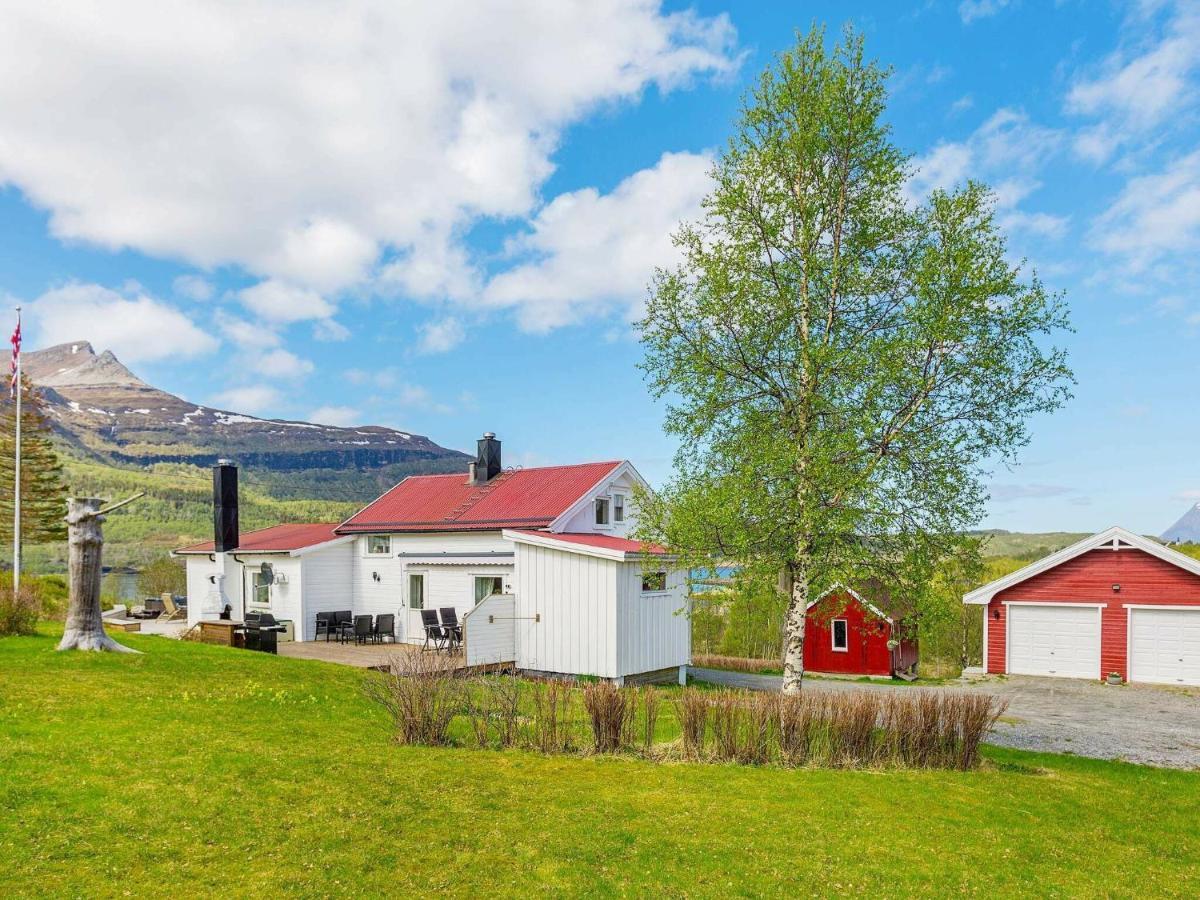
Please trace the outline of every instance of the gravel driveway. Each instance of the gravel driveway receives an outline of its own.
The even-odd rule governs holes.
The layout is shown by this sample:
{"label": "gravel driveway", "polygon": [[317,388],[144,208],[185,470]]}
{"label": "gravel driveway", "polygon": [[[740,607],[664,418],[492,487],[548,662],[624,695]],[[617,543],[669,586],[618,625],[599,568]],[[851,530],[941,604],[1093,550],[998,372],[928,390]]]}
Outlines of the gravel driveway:
{"label": "gravel driveway", "polygon": [[[1117,687],[1081,680],[1012,676],[987,678],[945,687],[920,687],[828,679],[806,679],[805,690],[826,691],[958,690],[983,691],[1008,700],[1009,706],[992,733],[990,743],[1016,748],[1046,751],[1188,769],[1200,769],[1200,689],[1129,685]],[[692,667],[690,671],[698,679],[712,683],[758,690],[779,690],[782,678]]]}

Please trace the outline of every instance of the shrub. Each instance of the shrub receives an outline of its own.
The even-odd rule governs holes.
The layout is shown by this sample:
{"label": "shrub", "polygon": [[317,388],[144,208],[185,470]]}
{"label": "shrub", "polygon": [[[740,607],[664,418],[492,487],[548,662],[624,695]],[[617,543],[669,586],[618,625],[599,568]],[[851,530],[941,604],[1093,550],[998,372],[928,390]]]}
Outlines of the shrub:
{"label": "shrub", "polygon": [[405,653],[390,656],[386,669],[375,673],[364,682],[364,689],[369,697],[383,706],[391,715],[397,731],[396,739],[399,743],[438,746],[450,745],[449,729],[454,716],[464,707],[465,684],[443,661],[422,653]]}
{"label": "shrub", "polygon": [[572,701],[573,693],[570,683],[560,679],[534,682],[530,689],[533,714],[531,721],[531,733],[529,743],[544,753],[560,753],[572,748]]}
{"label": "shrub", "polygon": [[608,680],[585,685],[583,692],[584,706],[590,720],[595,750],[602,753],[619,751],[628,732],[628,724],[632,717],[632,698],[624,691]]}
{"label": "shrub", "polygon": [[722,669],[753,673],[776,673],[782,670],[782,663],[780,658],[763,659],[709,654],[693,654],[693,665],[697,667]]}
{"label": "shrub", "polygon": [[693,687],[686,687],[680,692],[679,699],[675,702],[677,717],[681,731],[681,742],[684,755],[690,758],[698,758],[703,755],[708,722],[709,702],[704,693]]}
{"label": "shrub", "polygon": [[824,706],[822,696],[805,693],[797,695],[786,695],[779,698],[777,713],[780,760],[784,765],[795,766],[803,765],[808,761],[814,737],[814,731],[824,717]]}
{"label": "shrub", "polygon": [[35,634],[41,608],[41,598],[36,590],[23,584],[21,588],[14,594],[11,585],[0,587],[0,636],[30,635]]}
{"label": "shrub", "polygon": [[660,702],[660,694],[655,687],[648,685],[642,688],[640,692],[644,733],[643,738],[643,751],[648,754],[653,747]]}

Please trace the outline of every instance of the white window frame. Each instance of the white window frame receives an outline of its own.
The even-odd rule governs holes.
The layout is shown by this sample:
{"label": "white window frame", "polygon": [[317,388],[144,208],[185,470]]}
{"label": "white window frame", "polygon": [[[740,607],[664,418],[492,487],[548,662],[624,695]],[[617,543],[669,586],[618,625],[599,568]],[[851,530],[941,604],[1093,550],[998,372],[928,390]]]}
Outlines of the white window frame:
{"label": "white window frame", "polygon": [[[593,519],[594,527],[598,529],[610,529],[613,527],[612,522],[612,503],[611,498],[607,495],[604,495],[595,497],[592,505],[593,511]],[[598,515],[601,503],[604,503],[605,517],[605,522],[598,521]]]}
{"label": "white window frame", "polygon": [[623,524],[625,521],[625,507],[626,495],[622,493],[615,493],[611,495],[610,514],[610,519],[615,524]]}
{"label": "white window frame", "polygon": [[[849,630],[848,619],[844,618],[836,618],[831,620],[830,624],[831,642],[831,649],[835,652],[849,652]],[[837,644],[837,631],[836,626],[839,622],[843,624],[844,630],[845,646],[839,647]]]}
{"label": "white window frame", "polygon": [[642,588],[641,593],[643,596],[648,595],[659,595],[669,593],[669,573],[665,570],[655,570],[654,574],[661,574],[663,577],[663,589],[647,590],[645,587],[645,581],[646,575],[652,573],[642,573]]}
{"label": "white window frame", "polygon": [[265,585],[267,599],[265,603],[261,602],[257,599],[258,593],[257,579],[261,574],[261,569],[247,569],[248,581],[248,586],[245,595],[245,609],[268,610],[271,608],[271,584]]}
{"label": "white window frame", "polygon": [[499,593],[503,593],[505,589],[504,580],[504,573],[499,573],[495,572],[491,573],[486,572],[482,573],[472,573],[472,607],[477,606],[484,598],[475,599],[477,581],[481,579],[486,579],[499,580],[500,584],[500,588]]}
{"label": "white window frame", "polygon": [[[405,606],[408,611],[418,611],[424,609],[424,604],[426,596],[427,576],[427,572],[423,570],[421,571],[407,571]],[[418,576],[421,580],[421,606],[415,607],[412,604],[412,579]]]}
{"label": "white window frame", "polygon": [[[380,558],[389,558],[392,554],[391,535],[385,535],[371,534],[366,536],[364,546],[364,555],[369,557]],[[371,551],[371,543],[373,539],[381,539],[387,541],[387,549],[383,551]]]}

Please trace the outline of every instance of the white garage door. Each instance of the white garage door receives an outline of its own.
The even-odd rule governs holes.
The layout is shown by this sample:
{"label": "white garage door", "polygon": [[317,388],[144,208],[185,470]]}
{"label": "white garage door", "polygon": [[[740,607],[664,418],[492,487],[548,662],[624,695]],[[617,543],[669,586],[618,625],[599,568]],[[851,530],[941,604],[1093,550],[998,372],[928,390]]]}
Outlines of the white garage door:
{"label": "white garage door", "polygon": [[1200,609],[1135,609],[1131,610],[1130,658],[1130,681],[1190,685],[1200,685]]}
{"label": "white garage door", "polygon": [[1098,679],[1100,675],[1100,614],[1098,608],[1057,605],[1014,605],[1008,606],[1009,624],[1009,673],[1017,674]]}

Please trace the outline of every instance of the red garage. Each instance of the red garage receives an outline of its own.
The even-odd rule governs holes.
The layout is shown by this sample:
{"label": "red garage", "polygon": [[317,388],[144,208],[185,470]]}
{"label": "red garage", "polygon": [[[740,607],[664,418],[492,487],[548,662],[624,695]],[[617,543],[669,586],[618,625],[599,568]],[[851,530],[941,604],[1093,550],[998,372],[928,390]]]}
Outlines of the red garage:
{"label": "red garage", "polygon": [[900,621],[889,600],[881,596],[870,602],[856,591],[836,587],[809,605],[804,648],[805,670],[817,673],[910,677],[915,675],[918,658],[914,629]]}
{"label": "red garage", "polygon": [[1200,561],[1115,526],[965,595],[963,603],[984,605],[984,654],[986,672],[1099,679],[1115,672],[1128,681],[1200,686]]}

